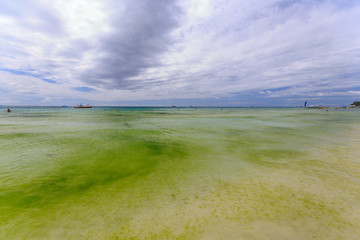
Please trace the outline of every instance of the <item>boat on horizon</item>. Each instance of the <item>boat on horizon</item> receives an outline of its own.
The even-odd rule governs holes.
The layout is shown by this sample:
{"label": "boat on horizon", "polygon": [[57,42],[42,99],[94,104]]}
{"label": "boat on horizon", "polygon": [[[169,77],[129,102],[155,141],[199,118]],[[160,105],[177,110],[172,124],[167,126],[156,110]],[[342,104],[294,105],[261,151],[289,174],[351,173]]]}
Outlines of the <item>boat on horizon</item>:
{"label": "boat on horizon", "polygon": [[307,102],[309,101],[305,101],[304,106],[304,108],[308,108],[317,109],[330,108],[327,106],[323,106],[313,105],[307,106]]}
{"label": "boat on horizon", "polygon": [[77,104],[77,106],[73,108],[91,108],[93,107],[88,104],[87,105]]}

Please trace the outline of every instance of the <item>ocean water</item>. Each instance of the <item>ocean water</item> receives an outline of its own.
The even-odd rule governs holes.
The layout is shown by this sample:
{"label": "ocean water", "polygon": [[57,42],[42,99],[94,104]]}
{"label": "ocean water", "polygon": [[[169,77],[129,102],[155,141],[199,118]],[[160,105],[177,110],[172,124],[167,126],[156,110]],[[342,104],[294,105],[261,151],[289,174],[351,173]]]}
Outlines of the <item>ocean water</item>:
{"label": "ocean water", "polygon": [[360,111],[301,109],[189,108],[103,108],[83,109],[61,108],[14,108],[11,114],[0,108],[0,239],[206,239],[360,239]]}

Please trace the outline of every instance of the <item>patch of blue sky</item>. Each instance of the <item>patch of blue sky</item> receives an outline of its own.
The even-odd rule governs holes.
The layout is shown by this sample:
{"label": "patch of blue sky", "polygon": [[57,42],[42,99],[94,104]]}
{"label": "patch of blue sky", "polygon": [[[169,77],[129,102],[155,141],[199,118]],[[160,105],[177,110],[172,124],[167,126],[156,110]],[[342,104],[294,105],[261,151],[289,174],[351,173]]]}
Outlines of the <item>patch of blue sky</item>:
{"label": "patch of blue sky", "polygon": [[350,0],[282,0],[284,1],[280,1],[275,4],[279,9],[285,9],[291,7],[292,7],[297,4],[312,6],[323,3],[331,3],[339,7],[339,8],[346,7],[350,7],[354,5],[356,1]]}
{"label": "patch of blue sky", "polygon": [[16,75],[25,76],[29,76],[37,78],[39,78],[44,81],[50,83],[56,84],[58,83],[54,80],[47,78],[42,78],[46,75],[50,75],[50,73],[47,73],[43,74],[38,73],[36,69],[30,68],[25,70],[19,69],[14,69],[0,68],[0,71],[7,72]]}
{"label": "patch of blue sky", "polygon": [[278,2],[274,5],[281,9],[289,8],[290,7],[297,3],[303,2],[299,0],[285,0],[283,1]]}
{"label": "patch of blue sky", "polygon": [[30,71],[20,70],[12,69],[0,68],[0,71],[8,72],[13,74],[16,75],[26,76],[30,76],[38,78],[42,77],[42,76],[36,73],[31,72],[34,70],[31,69]]}
{"label": "patch of blue sky", "polygon": [[30,76],[38,78],[43,78],[43,77],[51,75],[51,73],[47,72],[41,72],[41,73],[35,69],[31,68],[23,69],[16,69],[0,68],[0,71],[7,72],[11,73],[15,75],[28,76]]}
{"label": "patch of blue sky", "polygon": [[360,91],[360,86],[358,87],[353,87],[339,88],[327,89],[321,90],[321,92],[328,93],[332,92],[336,92],[345,94],[352,91]]}
{"label": "patch of blue sky", "polygon": [[43,78],[42,80],[49,83],[57,84],[58,83],[54,80]]}
{"label": "patch of blue sky", "polygon": [[337,75],[338,78],[347,79],[355,78],[359,78],[360,76],[360,72],[358,71],[354,71],[356,72],[351,72],[340,74]]}
{"label": "patch of blue sky", "polygon": [[75,87],[71,89],[82,92],[97,92],[95,89],[87,87]]}
{"label": "patch of blue sky", "polygon": [[347,88],[344,90],[353,91],[360,91],[360,86],[356,87]]}
{"label": "patch of blue sky", "polygon": [[290,89],[292,87],[281,87],[277,88],[266,89],[263,91],[272,91],[270,92],[282,91]]}

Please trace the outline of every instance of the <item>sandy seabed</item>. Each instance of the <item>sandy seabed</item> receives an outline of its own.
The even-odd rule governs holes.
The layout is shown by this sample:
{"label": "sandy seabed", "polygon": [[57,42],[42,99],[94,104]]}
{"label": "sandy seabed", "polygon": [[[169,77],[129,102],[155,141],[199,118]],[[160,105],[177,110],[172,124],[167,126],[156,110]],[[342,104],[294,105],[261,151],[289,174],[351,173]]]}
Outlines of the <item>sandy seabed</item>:
{"label": "sandy seabed", "polygon": [[227,239],[360,239],[360,111],[290,109],[251,109],[221,108],[206,109],[128,108],[109,109],[16,108],[10,113],[0,112],[0,239]]}

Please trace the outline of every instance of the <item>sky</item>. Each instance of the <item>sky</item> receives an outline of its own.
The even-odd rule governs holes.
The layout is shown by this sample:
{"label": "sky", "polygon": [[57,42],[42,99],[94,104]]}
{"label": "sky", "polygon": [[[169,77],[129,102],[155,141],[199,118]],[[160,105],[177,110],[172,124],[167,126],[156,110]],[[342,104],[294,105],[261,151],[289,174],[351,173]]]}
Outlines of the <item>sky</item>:
{"label": "sky", "polygon": [[93,105],[120,106],[189,106],[301,106],[307,100],[308,104],[340,106],[347,105],[360,98],[360,0],[230,0],[98,0],[0,0],[0,105],[65,105],[72,106],[80,103]]}

